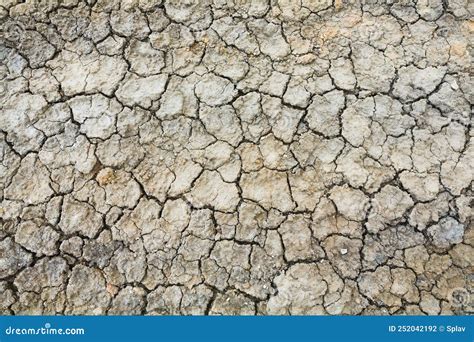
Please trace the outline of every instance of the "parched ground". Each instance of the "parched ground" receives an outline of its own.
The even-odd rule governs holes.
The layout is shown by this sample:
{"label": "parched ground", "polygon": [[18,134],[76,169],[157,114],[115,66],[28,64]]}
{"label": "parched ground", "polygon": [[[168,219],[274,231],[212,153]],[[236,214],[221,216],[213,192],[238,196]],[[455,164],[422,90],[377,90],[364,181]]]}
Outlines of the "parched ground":
{"label": "parched ground", "polygon": [[473,190],[474,150],[472,139],[474,4],[468,0],[333,1],[325,0],[149,0],[0,0],[0,313],[5,314],[354,314],[467,314],[473,312],[474,267]]}

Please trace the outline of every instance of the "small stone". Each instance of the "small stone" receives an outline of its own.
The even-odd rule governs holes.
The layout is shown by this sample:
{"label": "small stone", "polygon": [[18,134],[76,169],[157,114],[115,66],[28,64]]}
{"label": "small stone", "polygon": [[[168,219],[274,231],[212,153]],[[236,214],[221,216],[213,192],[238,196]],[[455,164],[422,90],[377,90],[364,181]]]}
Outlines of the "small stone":
{"label": "small stone", "polygon": [[361,258],[360,251],[363,245],[361,240],[348,238],[344,236],[333,235],[328,237],[323,241],[322,245],[330,262],[339,273],[344,277],[355,279],[359,274],[361,267]]}

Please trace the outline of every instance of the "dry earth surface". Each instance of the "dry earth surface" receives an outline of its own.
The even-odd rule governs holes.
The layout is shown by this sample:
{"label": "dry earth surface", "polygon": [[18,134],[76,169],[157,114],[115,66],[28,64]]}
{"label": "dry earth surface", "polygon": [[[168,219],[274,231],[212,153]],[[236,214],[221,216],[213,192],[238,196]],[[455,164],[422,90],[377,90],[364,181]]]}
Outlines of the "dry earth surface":
{"label": "dry earth surface", "polygon": [[472,131],[474,92],[472,53],[474,4],[468,0],[369,0],[361,2],[340,0],[86,0],[0,0],[0,310],[2,314],[352,314],[472,314],[474,231],[472,227],[474,150]]}

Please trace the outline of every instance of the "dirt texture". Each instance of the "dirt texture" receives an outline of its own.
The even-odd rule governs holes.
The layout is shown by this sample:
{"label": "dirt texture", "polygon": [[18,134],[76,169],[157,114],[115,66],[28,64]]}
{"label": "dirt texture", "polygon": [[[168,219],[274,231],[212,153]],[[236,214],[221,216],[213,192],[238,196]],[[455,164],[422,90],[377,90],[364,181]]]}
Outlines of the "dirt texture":
{"label": "dirt texture", "polygon": [[474,173],[473,114],[474,92],[473,71],[474,3],[468,0],[399,0],[395,1],[301,0],[0,0],[0,314],[122,315],[272,315],[473,314],[474,277],[473,181]]}

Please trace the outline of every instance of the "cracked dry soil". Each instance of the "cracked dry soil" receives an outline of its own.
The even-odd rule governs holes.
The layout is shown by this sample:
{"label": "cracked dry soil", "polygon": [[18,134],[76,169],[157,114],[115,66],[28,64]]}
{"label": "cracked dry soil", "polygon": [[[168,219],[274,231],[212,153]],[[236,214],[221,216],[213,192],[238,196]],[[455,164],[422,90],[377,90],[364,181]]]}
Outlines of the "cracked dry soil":
{"label": "cracked dry soil", "polygon": [[474,85],[472,70],[473,3],[466,0],[347,1],[343,0],[152,1],[138,0],[0,0],[0,224],[0,310],[2,314],[251,314],[467,314],[473,312],[473,191],[474,147],[472,140]]}

